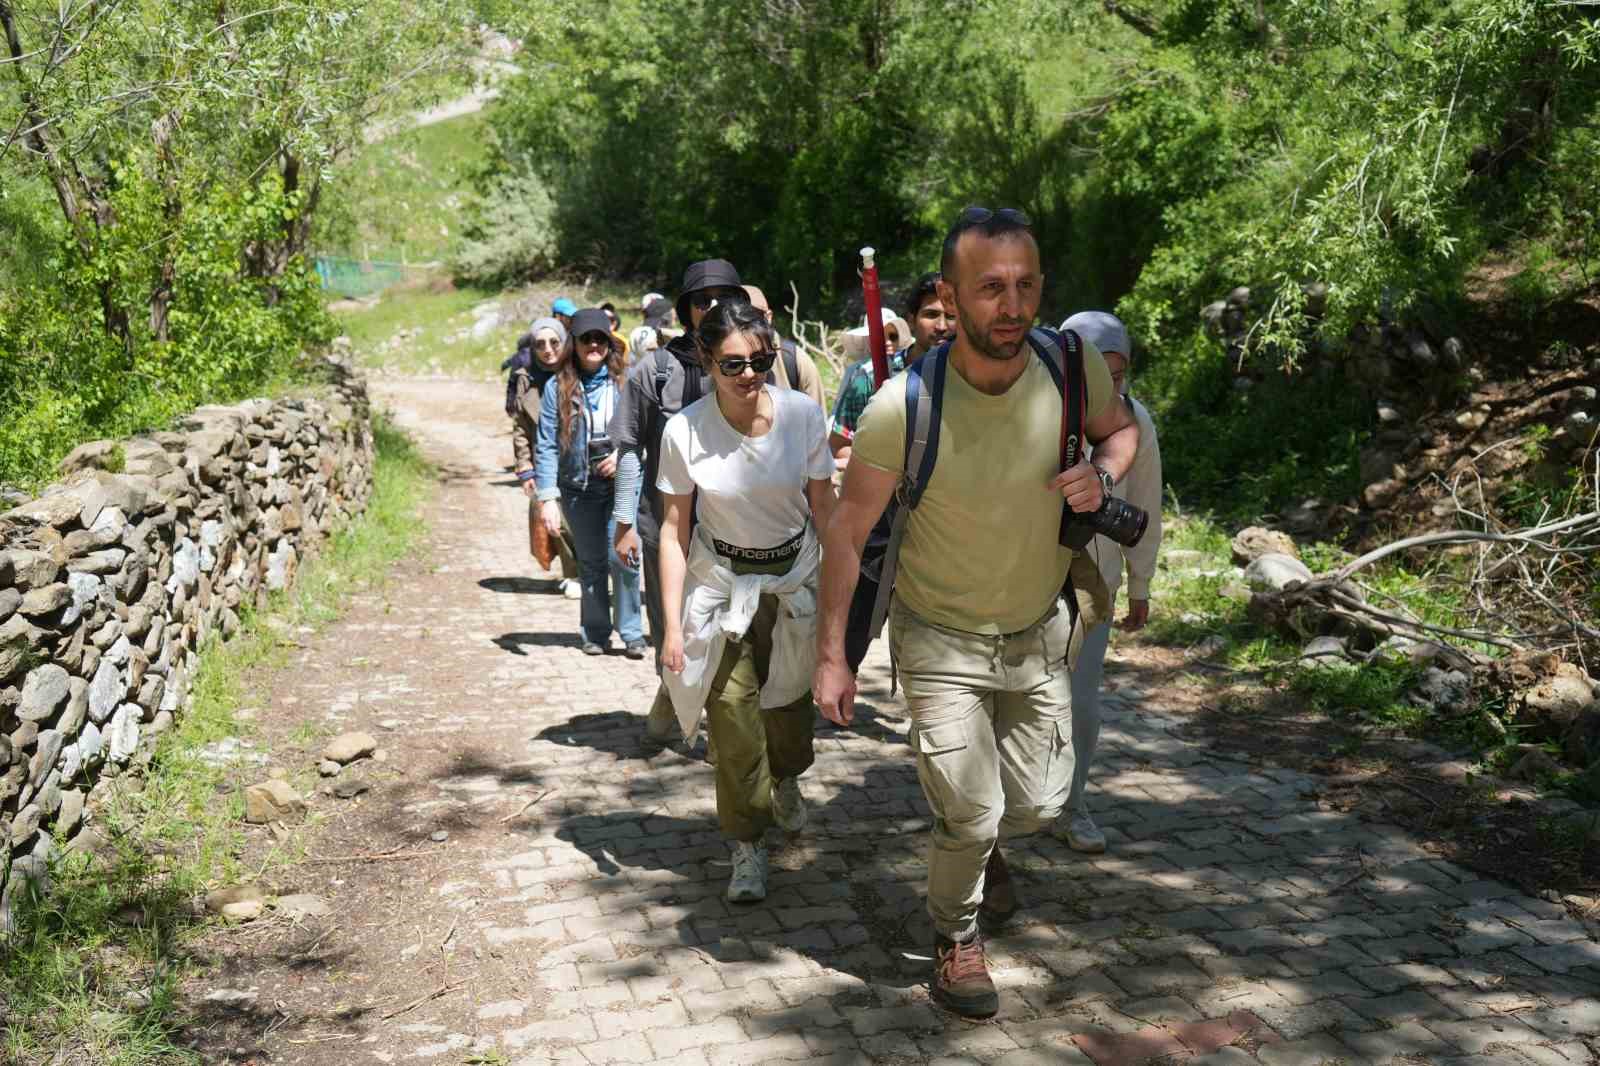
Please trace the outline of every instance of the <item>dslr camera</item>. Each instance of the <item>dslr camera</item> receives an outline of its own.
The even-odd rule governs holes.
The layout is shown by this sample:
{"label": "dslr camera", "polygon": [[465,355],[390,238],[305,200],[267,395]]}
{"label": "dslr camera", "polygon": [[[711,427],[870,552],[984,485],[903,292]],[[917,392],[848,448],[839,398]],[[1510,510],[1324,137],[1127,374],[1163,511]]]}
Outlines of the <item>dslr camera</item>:
{"label": "dslr camera", "polygon": [[1103,493],[1102,503],[1096,511],[1087,513],[1077,512],[1064,503],[1059,542],[1063,546],[1078,550],[1085,548],[1095,535],[1103,535],[1127,548],[1137,544],[1146,531],[1149,519],[1148,512],[1112,495],[1107,487]]}

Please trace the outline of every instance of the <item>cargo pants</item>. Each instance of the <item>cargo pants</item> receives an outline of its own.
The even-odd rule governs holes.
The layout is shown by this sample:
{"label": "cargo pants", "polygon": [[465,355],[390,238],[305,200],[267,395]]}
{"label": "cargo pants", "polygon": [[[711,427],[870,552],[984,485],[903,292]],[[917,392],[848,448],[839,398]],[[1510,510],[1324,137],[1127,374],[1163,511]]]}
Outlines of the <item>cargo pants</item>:
{"label": "cargo pants", "polygon": [[937,626],[921,618],[897,601],[890,615],[891,649],[910,713],[909,742],[916,756],[919,780],[934,817],[929,859],[927,906],[936,930],[945,937],[962,941],[974,933],[983,893],[985,864],[998,841],[1047,828],[1061,812],[1073,778],[1071,688],[1067,654],[1072,635],[1068,611],[1055,608],[1036,624],[1014,634],[983,635]]}

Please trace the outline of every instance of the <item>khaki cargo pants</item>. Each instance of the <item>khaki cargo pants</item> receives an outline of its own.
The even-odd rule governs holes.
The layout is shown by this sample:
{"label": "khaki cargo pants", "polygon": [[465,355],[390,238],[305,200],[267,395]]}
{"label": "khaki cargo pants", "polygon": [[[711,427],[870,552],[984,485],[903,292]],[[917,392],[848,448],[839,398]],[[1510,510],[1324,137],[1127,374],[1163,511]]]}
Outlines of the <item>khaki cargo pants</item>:
{"label": "khaki cargo pants", "polygon": [[937,931],[948,938],[964,939],[974,931],[982,896],[985,864],[998,840],[1030,833],[1051,824],[1063,807],[1073,776],[1070,675],[1065,659],[1071,634],[1068,611],[1056,610],[1022,632],[996,636],[968,633],[931,624],[896,602],[890,617],[891,650],[911,715],[909,741],[917,759],[919,779],[934,816],[929,862],[928,909]]}

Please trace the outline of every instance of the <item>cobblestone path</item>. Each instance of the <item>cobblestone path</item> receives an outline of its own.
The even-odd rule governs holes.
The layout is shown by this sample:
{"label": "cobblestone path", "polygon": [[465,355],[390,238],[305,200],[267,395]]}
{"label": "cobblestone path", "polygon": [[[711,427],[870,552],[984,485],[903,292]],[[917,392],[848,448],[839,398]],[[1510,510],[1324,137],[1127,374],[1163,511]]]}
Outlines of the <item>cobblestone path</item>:
{"label": "cobblestone path", "polygon": [[[1404,830],[1318,807],[1316,776],[1247,764],[1177,737],[1178,719],[1124,671],[1109,704],[1092,805],[1112,844],[1106,856],[1082,857],[1046,835],[1008,851],[1027,909],[990,948],[1003,1009],[991,1024],[968,1024],[930,1006],[926,989],[930,935],[921,900],[928,819],[906,743],[903,705],[888,696],[886,664],[873,660],[863,678],[870,709],[849,732],[818,726],[818,761],[802,785],[812,813],[806,833],[775,848],[769,899],[758,905],[726,904],[727,851],[715,828],[711,771],[701,760],[670,752],[646,760],[636,743],[653,682],[647,664],[581,656],[575,634],[577,606],[528,581],[524,501],[501,467],[509,454],[496,385],[387,381],[377,389],[451,476],[434,507],[434,571],[394,600],[383,631],[427,633],[320,682],[331,694],[357,683],[369,694],[338,711],[340,728],[383,728],[391,761],[414,766],[406,788],[378,788],[364,803],[381,825],[451,829],[449,868],[409,879],[378,863],[342,873],[346,894],[371,901],[373,927],[425,922],[432,931],[401,947],[379,935],[349,948],[375,983],[444,954],[445,967],[413,987],[450,989],[391,1020],[358,1022],[330,1062],[762,1064],[791,1061],[1031,1065],[1101,1063],[1588,1063],[1600,1028],[1600,946],[1560,908],[1431,857]],[[338,627],[318,646],[308,656],[337,654]],[[310,1061],[312,1050],[283,1048],[278,1061]]]}

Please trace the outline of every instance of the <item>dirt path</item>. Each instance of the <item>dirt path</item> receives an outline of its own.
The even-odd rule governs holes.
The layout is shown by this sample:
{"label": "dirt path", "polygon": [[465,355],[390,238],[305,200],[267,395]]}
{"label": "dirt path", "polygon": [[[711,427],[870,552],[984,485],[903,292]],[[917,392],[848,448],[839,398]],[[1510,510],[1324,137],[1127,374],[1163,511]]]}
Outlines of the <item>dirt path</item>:
{"label": "dirt path", "polygon": [[[280,918],[219,931],[203,945],[215,967],[190,990],[206,1023],[194,1033],[205,1061],[309,1064],[678,1062],[712,1066],[808,1059],[847,1062],[1133,1063],[1142,1061],[1297,1062],[1595,1062],[1580,1035],[1600,1032],[1600,947],[1559,908],[1435,858],[1401,828],[1318,806],[1319,778],[1226,758],[1182,736],[1184,720],[1115,663],[1093,805],[1113,844],[1107,856],[1082,857],[1044,836],[1010,850],[1028,909],[990,948],[1003,1005],[995,1023],[969,1026],[929,1007],[924,984],[930,935],[920,901],[928,820],[882,661],[863,676],[870,708],[851,732],[819,728],[817,765],[805,780],[811,827],[775,851],[771,897],[762,905],[725,904],[726,852],[713,823],[712,775],[701,760],[670,752],[645,760],[635,744],[653,683],[648,664],[579,654],[575,605],[529,579],[523,499],[502,465],[510,454],[497,384],[389,379],[374,387],[444,470],[425,558],[402,566],[385,593],[360,597],[259,692],[259,744],[301,784],[314,784],[317,753],[330,733],[366,728],[381,740],[383,758],[352,769],[370,788],[354,799],[317,795],[306,861],[267,870],[271,890],[323,895],[334,913],[293,926]],[[251,828],[251,859],[264,857],[274,834]]]}

